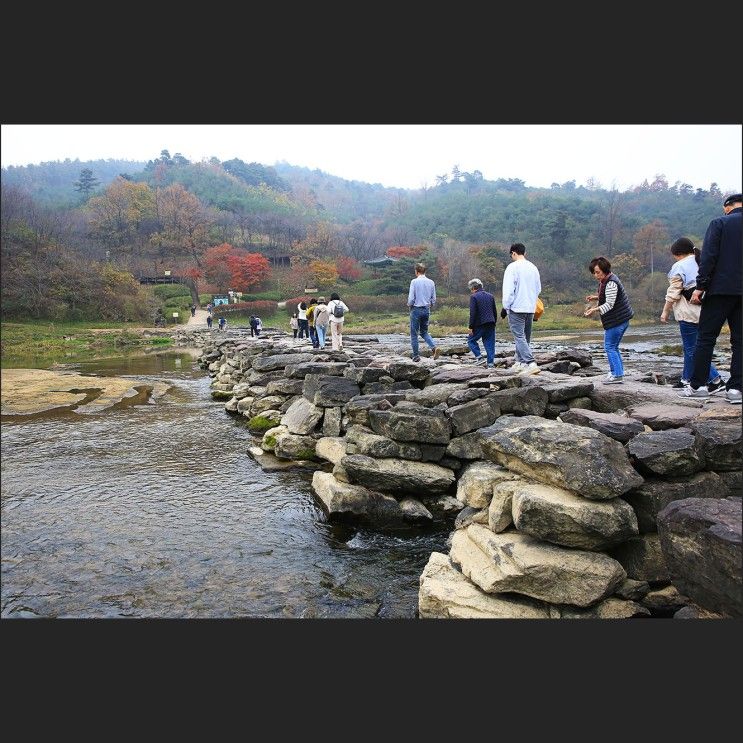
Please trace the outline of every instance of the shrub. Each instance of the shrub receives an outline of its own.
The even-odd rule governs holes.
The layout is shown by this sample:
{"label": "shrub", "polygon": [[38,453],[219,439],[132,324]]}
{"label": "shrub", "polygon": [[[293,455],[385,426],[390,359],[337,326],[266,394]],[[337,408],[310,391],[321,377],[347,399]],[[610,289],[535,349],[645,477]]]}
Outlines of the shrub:
{"label": "shrub", "polygon": [[237,313],[251,315],[271,315],[275,313],[277,308],[275,302],[269,301],[256,301],[254,302],[243,302],[233,303],[226,305],[219,305],[214,308],[214,315],[223,315]]}
{"label": "shrub", "polygon": [[160,299],[167,300],[176,297],[188,297],[190,300],[190,292],[187,286],[180,284],[165,284],[161,285],[155,285],[153,288],[154,295]]}

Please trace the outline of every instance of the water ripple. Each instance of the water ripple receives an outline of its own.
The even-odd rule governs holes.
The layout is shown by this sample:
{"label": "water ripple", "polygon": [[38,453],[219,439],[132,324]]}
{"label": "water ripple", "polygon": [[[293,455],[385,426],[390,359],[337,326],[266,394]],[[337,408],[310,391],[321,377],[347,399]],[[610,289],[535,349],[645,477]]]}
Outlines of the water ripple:
{"label": "water ripple", "polygon": [[447,525],[402,536],[378,534],[328,522],[314,500],[307,473],[264,473],[245,453],[252,440],[242,420],[226,415],[222,405],[209,398],[209,379],[198,370],[170,372],[152,374],[143,369],[139,381],[166,381],[175,387],[158,402],[90,416],[60,415],[2,425],[2,601],[0,613],[3,617],[414,617],[417,609],[418,578],[432,550],[446,551]]}

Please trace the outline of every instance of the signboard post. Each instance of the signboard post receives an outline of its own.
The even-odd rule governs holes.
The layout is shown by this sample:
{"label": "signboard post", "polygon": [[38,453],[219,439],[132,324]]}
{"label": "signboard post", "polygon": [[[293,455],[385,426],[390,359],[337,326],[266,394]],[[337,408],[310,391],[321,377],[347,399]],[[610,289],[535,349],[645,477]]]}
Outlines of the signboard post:
{"label": "signboard post", "polygon": [[179,313],[177,312],[173,312],[172,315],[174,323],[177,323],[177,320],[179,316]]}

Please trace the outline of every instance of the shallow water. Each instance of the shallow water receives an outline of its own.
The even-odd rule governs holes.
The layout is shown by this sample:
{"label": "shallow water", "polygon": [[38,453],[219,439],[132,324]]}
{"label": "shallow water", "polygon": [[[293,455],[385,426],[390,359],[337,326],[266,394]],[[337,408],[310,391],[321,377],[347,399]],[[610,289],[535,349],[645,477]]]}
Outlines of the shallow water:
{"label": "shallow water", "polygon": [[185,354],[170,353],[78,365],[82,373],[111,374],[171,382],[175,387],[158,402],[90,416],[67,414],[39,416],[27,421],[2,423],[2,617],[416,617],[419,576],[432,551],[444,551],[451,524],[387,534],[329,524],[313,497],[308,473],[264,473],[244,452],[254,440],[240,419],[226,414],[222,403],[211,401],[208,376]]}

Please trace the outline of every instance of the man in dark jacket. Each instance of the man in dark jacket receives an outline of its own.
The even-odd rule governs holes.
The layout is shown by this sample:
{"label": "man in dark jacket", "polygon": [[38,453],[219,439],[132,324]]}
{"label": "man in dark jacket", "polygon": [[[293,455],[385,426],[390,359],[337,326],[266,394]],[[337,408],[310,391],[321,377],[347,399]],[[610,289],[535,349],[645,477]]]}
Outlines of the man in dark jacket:
{"label": "man in dark jacket", "polygon": [[470,312],[469,325],[470,333],[467,339],[467,343],[475,358],[475,363],[482,363],[480,346],[478,342],[481,338],[486,354],[486,360],[487,368],[494,368],[494,363],[496,315],[497,311],[494,295],[484,290],[482,282],[478,278],[474,278],[467,283],[471,293],[470,300]]}
{"label": "man in dark jacket", "polygon": [[742,315],[743,279],[741,267],[743,195],[734,193],[723,200],[724,216],[711,220],[704,238],[695,290],[690,301],[702,305],[694,354],[694,366],[689,385],[679,397],[706,398],[709,394],[706,383],[715,343],[726,320],[729,326],[732,355],[729,378],[726,385],[726,397],[731,404],[741,404],[742,339],[743,319]]}

